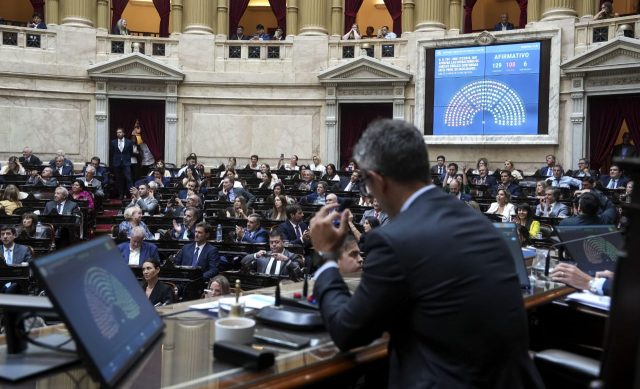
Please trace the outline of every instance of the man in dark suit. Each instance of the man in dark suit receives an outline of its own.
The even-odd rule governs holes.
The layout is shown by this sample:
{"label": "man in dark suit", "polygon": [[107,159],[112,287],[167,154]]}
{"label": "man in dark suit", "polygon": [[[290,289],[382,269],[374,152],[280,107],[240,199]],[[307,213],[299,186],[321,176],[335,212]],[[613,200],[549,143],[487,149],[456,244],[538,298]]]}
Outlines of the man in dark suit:
{"label": "man in dark suit", "polygon": [[285,240],[292,244],[302,245],[310,243],[310,236],[308,230],[308,226],[303,222],[304,214],[301,207],[296,204],[286,206],[286,213],[288,220],[280,224],[278,228],[283,234]]}
{"label": "man in dark suit", "polygon": [[173,230],[171,234],[172,238],[176,240],[192,240],[195,236],[195,229],[201,214],[199,210],[193,207],[187,207],[184,212],[183,221],[179,225],[175,219],[173,221]]}
{"label": "man in dark suit", "polygon": [[219,191],[219,197],[221,201],[227,201],[233,203],[237,197],[242,196],[247,200],[247,206],[251,207],[255,201],[255,196],[249,192],[242,188],[234,188],[234,179],[231,177],[225,177],[223,180],[223,187],[221,191]]}
{"label": "man in dark suit", "polygon": [[250,38],[249,36],[245,35],[244,34],[244,27],[242,26],[238,26],[236,30],[236,34],[230,36],[229,39],[230,40],[249,40]]}
{"label": "man in dark suit", "polygon": [[55,158],[55,164],[53,167],[53,172],[54,176],[69,176],[73,175],[73,167],[74,166],[65,164],[65,159],[63,156],[59,155]]}
{"label": "man in dark suit", "polygon": [[445,164],[446,160],[444,155],[439,155],[438,157],[437,155],[437,160],[436,165],[433,165],[430,170],[433,177],[433,175],[443,176],[446,172],[446,168]]}
{"label": "man in dark suit", "polygon": [[493,186],[492,191],[492,197],[497,195],[498,190],[502,189],[507,190],[510,194],[512,198],[516,198],[521,196],[522,190],[520,186],[511,180],[512,177],[510,172],[506,170],[502,170],[500,174],[500,182]]}
{"label": "man in dark suit", "polygon": [[145,232],[144,228],[137,226],[131,230],[130,242],[125,242],[118,245],[118,247],[125,261],[132,266],[142,266],[145,260],[152,258],[158,260],[159,260],[159,256],[157,248],[154,244],[150,243],[144,242]]}
{"label": "man in dark suit", "polygon": [[295,281],[301,278],[302,272],[299,265],[304,261],[302,257],[285,249],[283,236],[281,231],[274,229],[269,235],[269,243],[271,251],[261,250],[254,254],[248,254],[242,260],[242,267],[246,270],[264,274],[275,275],[283,277],[289,277]]}
{"label": "man in dark suit", "polygon": [[377,219],[380,223],[380,225],[386,225],[390,220],[389,216],[382,209],[379,202],[374,197],[372,204],[373,208],[365,211],[364,212],[359,224],[363,225],[366,218],[371,216]]}
{"label": "man in dark suit", "polygon": [[30,262],[32,259],[31,253],[28,247],[26,246],[14,243],[17,236],[16,230],[14,226],[3,225],[0,229],[0,239],[2,243],[2,251],[0,253],[4,259],[4,262],[8,265],[18,265],[25,262]]}
{"label": "man in dark suit", "polygon": [[466,202],[472,201],[474,199],[468,194],[466,194],[460,191],[460,182],[457,180],[453,181],[449,184],[449,193],[459,200]]}
{"label": "man in dark suit", "polygon": [[620,158],[620,159],[636,157],[638,156],[638,152],[636,147],[631,142],[630,134],[627,132],[622,135],[622,143],[615,146],[612,151],[611,157],[614,158]]}
{"label": "man in dark suit", "polygon": [[341,180],[342,190],[346,192],[359,192],[361,183],[360,177],[360,173],[358,171],[354,171],[351,175],[349,180],[347,181],[343,181],[341,177]]}
{"label": "man in dark suit", "polygon": [[23,156],[19,158],[19,162],[26,168],[30,168],[40,166],[42,163],[40,159],[37,156],[33,155],[32,150],[30,147],[24,147],[23,152]]}
{"label": "man in dark suit", "polygon": [[546,156],[546,166],[542,166],[536,173],[538,173],[536,175],[540,177],[549,177],[553,176],[553,168],[556,164],[556,159],[554,155],[550,154]]}
{"label": "man in dark suit", "polygon": [[269,235],[267,231],[261,227],[261,217],[258,213],[254,213],[248,216],[247,220],[246,229],[241,226],[236,226],[236,233],[237,241],[242,243],[246,243],[261,244],[267,243]]}
{"label": "man in dark suit", "polygon": [[48,215],[55,211],[59,215],[70,215],[75,214],[80,212],[79,206],[74,202],[68,199],[68,190],[63,187],[56,187],[54,194],[54,199],[46,203],[43,214]]}
{"label": "man in dark suit", "polygon": [[[370,125],[355,146],[354,157],[361,169],[367,189],[379,202],[392,219],[391,223],[368,234],[365,246],[367,254],[360,283],[352,296],[336,265],[337,252],[347,233],[348,214],[333,212],[334,206],[324,206],[312,220],[311,235],[318,258],[324,263],[316,272],[314,294],[334,343],[342,350],[363,346],[389,331],[389,385],[398,388],[417,387],[444,388],[460,387],[509,388],[542,388],[543,384],[528,354],[527,318],[513,260],[505,242],[484,216],[438,189],[430,181],[429,160],[422,133],[409,123],[396,120],[381,120]],[[340,228],[333,225],[341,217]]]}
{"label": "man in dark suit", "polygon": [[[561,226],[594,225],[598,225],[605,224],[598,215],[599,208],[600,204],[598,198],[592,193],[587,192],[580,195],[574,203],[575,215],[564,219],[558,224]],[[577,210],[575,204],[577,202]]]}
{"label": "man in dark suit", "polygon": [[600,180],[602,187],[608,189],[612,189],[625,188],[627,183],[628,183],[629,179],[623,176],[622,175],[620,167],[616,164],[612,164],[609,171],[609,175],[602,176]]}
{"label": "man in dark suit", "polygon": [[124,128],[118,128],[116,132],[117,139],[112,140],[110,145],[111,167],[115,176],[118,194],[121,199],[125,197],[132,186],[131,169],[131,158],[133,154],[133,143],[128,139],[124,138]]}
{"label": "man in dark suit", "polygon": [[496,185],[497,183],[496,179],[491,174],[490,176],[487,167],[483,165],[478,168],[479,175],[475,177],[474,177],[472,181],[474,185],[486,185],[490,188]]}
{"label": "man in dark suit", "polygon": [[102,185],[106,187],[109,182],[109,178],[108,169],[101,165],[101,160],[97,155],[91,158],[90,163],[84,166],[82,174],[86,176],[86,170],[89,165],[93,166],[95,169],[95,177],[102,177]]}
{"label": "man in dark suit", "polygon": [[495,25],[494,30],[495,31],[503,31],[512,30],[514,29],[514,25],[508,21],[508,14],[506,13],[502,13],[500,17],[500,22]]}
{"label": "man in dark suit", "polygon": [[175,258],[175,264],[178,266],[185,266],[198,267],[202,269],[204,278],[209,279],[218,274],[219,256],[218,249],[207,242],[211,229],[207,223],[201,222],[196,225],[195,230],[195,238],[193,243],[186,244]]}
{"label": "man in dark suit", "polygon": [[49,162],[49,166],[53,169],[55,169],[56,164],[56,160],[58,156],[62,156],[63,158],[63,165],[72,167],[73,169],[73,162],[67,158],[65,157],[65,153],[63,149],[58,149],[56,152],[56,156],[51,160]]}

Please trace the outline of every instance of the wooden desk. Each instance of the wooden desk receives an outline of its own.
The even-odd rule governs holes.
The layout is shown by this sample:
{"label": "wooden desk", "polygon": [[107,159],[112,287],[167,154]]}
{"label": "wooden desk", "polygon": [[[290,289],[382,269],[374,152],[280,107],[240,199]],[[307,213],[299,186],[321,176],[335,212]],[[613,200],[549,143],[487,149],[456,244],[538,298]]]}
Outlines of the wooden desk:
{"label": "wooden desk", "polygon": [[[144,358],[132,370],[118,386],[129,388],[145,387],[214,388],[245,387],[258,388],[285,388],[302,386],[344,373],[356,368],[383,360],[387,355],[387,340],[384,336],[367,346],[342,353],[334,346],[326,332],[306,334],[317,341],[315,345],[298,351],[281,350],[273,367],[259,372],[249,371],[214,360],[212,355],[214,323],[213,317],[203,313],[187,310],[193,301],[160,308],[160,314],[181,313],[165,318],[166,327],[164,336]],[[28,382],[29,386],[64,388],[69,387],[98,387],[81,365]],[[574,290],[558,284],[546,284],[524,296],[524,303],[528,310],[569,293]],[[301,290],[301,283],[288,283],[282,287],[285,296]],[[41,329],[42,334],[61,330],[60,325]],[[346,281],[353,290],[360,279],[352,278]],[[255,292],[263,294],[271,294],[274,288],[267,288]]]}

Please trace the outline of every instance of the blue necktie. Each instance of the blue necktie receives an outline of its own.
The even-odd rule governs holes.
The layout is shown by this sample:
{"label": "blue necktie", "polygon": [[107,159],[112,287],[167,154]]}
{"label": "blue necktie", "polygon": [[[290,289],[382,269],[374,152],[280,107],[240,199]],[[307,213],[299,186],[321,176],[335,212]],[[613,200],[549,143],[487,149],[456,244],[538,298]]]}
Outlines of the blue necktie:
{"label": "blue necktie", "polygon": [[199,248],[197,245],[196,247],[193,258],[191,267],[196,267],[197,265],[198,260]]}
{"label": "blue necktie", "polygon": [[58,214],[62,214],[62,208],[63,210],[62,204],[58,204],[57,206],[57,210]]}
{"label": "blue necktie", "polygon": [[7,250],[7,254],[6,261],[7,264],[13,264],[12,249],[8,249],[10,250]]}

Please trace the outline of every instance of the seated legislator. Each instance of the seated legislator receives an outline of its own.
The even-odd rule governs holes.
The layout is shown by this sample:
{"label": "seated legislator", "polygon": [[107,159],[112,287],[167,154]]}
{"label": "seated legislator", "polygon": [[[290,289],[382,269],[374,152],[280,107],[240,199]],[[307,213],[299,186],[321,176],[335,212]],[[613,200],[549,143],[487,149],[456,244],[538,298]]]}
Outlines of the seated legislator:
{"label": "seated legislator", "polygon": [[24,166],[28,168],[31,168],[36,167],[42,165],[40,158],[39,158],[33,154],[33,152],[31,148],[27,146],[23,148],[22,157],[19,158],[19,162]]}
{"label": "seated legislator", "polygon": [[492,203],[489,208],[485,213],[488,214],[492,214],[501,216],[503,222],[509,222],[514,215],[515,217],[515,208],[514,204],[510,202],[511,196],[509,192],[504,189],[498,189],[496,196],[496,202]]}
{"label": "seated legislator", "polygon": [[32,256],[29,247],[14,243],[17,236],[16,228],[12,226],[4,225],[0,227],[0,239],[2,243],[2,251],[1,253],[4,259],[5,264],[10,265],[18,265],[22,263],[29,262],[32,260]]}
{"label": "seated legislator", "polygon": [[247,200],[247,206],[250,207],[252,206],[256,199],[254,195],[242,188],[238,188],[234,187],[235,181],[231,176],[225,176],[222,181],[222,189],[218,193],[220,201],[234,202],[236,198],[242,196]]}
{"label": "seated legislator", "polygon": [[26,171],[19,161],[17,157],[13,156],[8,158],[8,164],[0,169],[0,175],[7,175],[11,176],[18,175],[22,176],[26,175]]}
{"label": "seated legislator", "polygon": [[328,184],[324,181],[318,182],[316,187],[315,192],[308,195],[300,198],[300,204],[326,205],[327,188]]}
{"label": "seated legislator", "polygon": [[175,219],[173,221],[173,230],[171,234],[172,239],[177,240],[189,240],[194,239],[195,235],[195,228],[201,216],[200,212],[197,208],[191,207],[187,207],[184,212],[183,221],[179,225]]}
{"label": "seated legislator", "polygon": [[239,196],[233,201],[233,206],[226,209],[225,212],[226,217],[230,218],[243,219],[247,219],[249,214],[253,213],[253,209],[250,210],[247,206],[246,200],[244,196]]}
{"label": "seated legislator", "polygon": [[497,195],[497,191],[500,189],[504,189],[513,197],[520,197],[522,194],[522,190],[520,186],[512,181],[512,176],[510,172],[504,169],[500,174],[500,182],[493,186],[492,191],[493,196]]}
{"label": "seated legislator", "polygon": [[225,276],[219,274],[211,279],[207,289],[205,289],[204,297],[206,298],[213,297],[222,296],[230,294],[231,292],[230,284],[228,280]]}
{"label": "seated legislator", "polygon": [[546,165],[541,167],[536,173],[537,176],[542,177],[552,177],[553,175],[553,168],[556,164],[556,160],[555,155],[550,154],[545,157],[546,163]]}
{"label": "seated legislator", "polygon": [[[315,273],[314,296],[318,302],[325,325],[335,345],[342,351],[366,345],[388,332],[389,388],[543,388],[543,383],[529,356],[529,338],[522,294],[509,249],[489,220],[431,184],[428,155],[422,133],[409,123],[397,120],[378,120],[369,125],[354,148],[354,156],[363,174],[365,187],[382,205],[393,221],[384,227],[375,229],[366,240],[368,251],[358,288],[352,294],[340,274],[337,253],[347,234],[347,213],[334,212],[335,205],[322,207],[311,221],[311,235],[320,268]],[[341,220],[339,228],[333,222]]]}
{"label": "seated legislator", "polygon": [[299,205],[294,205],[286,206],[286,212],[288,220],[280,224],[278,228],[283,234],[283,238],[291,244],[303,245],[310,242],[310,238],[307,224],[303,222],[304,213]]}
{"label": "seated legislator", "polygon": [[137,188],[130,188],[131,199],[131,203],[127,205],[127,209],[128,208],[136,206],[140,208],[144,214],[150,215],[154,215],[158,210],[158,201],[154,197],[150,195],[148,185],[143,183],[140,183]]}
{"label": "seated legislator", "polygon": [[[468,194],[463,193],[460,189],[461,183],[457,180],[453,181],[449,184],[449,193],[459,200],[466,202],[472,201],[474,199]],[[390,220],[387,215],[387,221]],[[367,212],[369,211],[365,211],[365,213]]]}
{"label": "seated legislator", "polygon": [[173,303],[175,294],[173,288],[169,285],[159,281],[160,263],[158,259],[154,258],[149,259],[144,261],[142,268],[142,274],[145,281],[142,287],[144,290],[146,295],[151,303],[155,306],[167,305]]}
{"label": "seated legislator", "polygon": [[22,204],[20,200],[20,191],[17,186],[11,184],[6,187],[2,196],[2,200],[0,200],[0,210],[4,210],[7,215],[12,215],[14,211],[18,208],[22,207]]}
{"label": "seated legislator", "polygon": [[303,258],[299,255],[286,250],[284,246],[283,234],[279,230],[275,229],[269,235],[269,243],[271,251],[261,250],[254,254],[249,254],[242,259],[242,266],[245,271],[253,271],[259,273],[273,275],[277,275],[281,277],[289,277],[297,281],[301,276],[300,263],[303,263]]}
{"label": "seated legislator", "polygon": [[529,238],[535,238],[540,231],[540,222],[533,219],[533,211],[528,203],[523,203],[516,206],[516,216],[513,220],[516,224],[525,228],[528,232]]}
{"label": "seated legislator", "polygon": [[536,216],[555,218],[565,218],[569,216],[568,209],[565,205],[559,202],[560,194],[560,189],[548,188],[545,191],[545,196],[536,207]]}
{"label": "seated legislator", "polygon": [[144,242],[145,234],[145,230],[140,226],[132,228],[131,232],[130,241],[119,244],[118,247],[125,261],[131,266],[141,266],[148,259],[154,259],[159,260],[159,256],[157,248],[154,244],[150,243]]}
{"label": "seated legislator", "polygon": [[83,181],[86,187],[95,188],[95,196],[101,198],[105,196],[103,188],[103,184],[100,180],[96,179],[96,168],[91,164],[86,166],[85,170],[84,177],[78,178]]}
{"label": "seated legislator", "polygon": [[287,219],[286,214],[286,210],[287,200],[284,195],[278,195],[274,197],[273,204],[274,204],[272,209],[268,211],[266,215],[268,220],[278,220],[283,221]]}
{"label": "seated legislator", "polygon": [[612,189],[624,188],[629,180],[627,177],[622,176],[620,167],[616,164],[612,164],[609,169],[609,175],[605,175],[600,178],[600,182],[603,188]]}
{"label": "seated legislator", "polygon": [[580,189],[582,184],[581,180],[565,175],[562,165],[556,164],[553,168],[553,173],[552,177],[547,178],[546,181],[549,186],[555,188],[569,188]]}
{"label": "seated legislator", "polygon": [[73,175],[73,164],[66,164],[66,160],[63,155],[57,155],[54,160],[54,166],[52,166],[54,176],[68,176]]}
{"label": "seated legislator", "polygon": [[338,258],[337,262],[339,270],[342,275],[347,275],[360,272],[363,266],[363,259],[361,255],[357,240],[355,236],[348,234],[337,252]]}
{"label": "seated legislator", "polygon": [[125,209],[123,216],[125,220],[119,224],[118,229],[118,234],[125,234],[129,239],[131,236],[131,230],[135,227],[139,226],[143,228],[145,232],[144,238],[150,240],[154,239],[154,236],[148,228],[146,224],[142,220],[142,212],[140,208],[135,206]]}
{"label": "seated legislator", "polygon": [[80,208],[74,201],[68,200],[69,194],[68,190],[63,187],[57,187],[54,192],[54,199],[50,201],[45,204],[44,215],[48,215],[55,211],[57,215],[70,215],[75,214],[80,212]]}
{"label": "seated legislator", "polygon": [[560,221],[559,225],[562,226],[595,225],[600,225],[605,224],[598,215],[599,208],[600,204],[598,199],[595,194],[588,192],[582,194],[574,200],[577,205],[574,216],[568,217]]}
{"label": "seated legislator", "polygon": [[218,249],[214,246],[208,243],[211,228],[206,222],[200,222],[195,227],[195,237],[194,242],[185,245],[178,253],[174,259],[176,266],[188,266],[202,268],[204,279],[210,279],[218,274],[219,256]]}
{"label": "seated legislator", "polygon": [[58,181],[53,175],[53,170],[49,167],[45,167],[39,175],[37,170],[31,170],[31,176],[27,179],[26,184],[29,185],[40,185],[50,187],[54,187],[58,186]]}
{"label": "seated legislator", "polygon": [[245,243],[258,244],[267,243],[269,234],[265,229],[261,227],[261,221],[262,219],[260,215],[256,213],[252,213],[247,217],[246,229],[241,226],[236,226],[236,240],[241,243]]}
{"label": "seated legislator", "polygon": [[36,214],[29,212],[22,214],[21,222],[21,226],[18,231],[18,235],[25,238],[50,239],[52,235],[52,230],[51,226],[47,225],[40,225],[40,228],[38,228],[38,217]]}
{"label": "seated legislator", "polygon": [[87,207],[89,210],[93,210],[95,206],[93,196],[91,193],[86,190],[84,180],[80,179],[76,179],[72,184],[70,193],[71,197],[75,200],[81,200],[87,202]]}

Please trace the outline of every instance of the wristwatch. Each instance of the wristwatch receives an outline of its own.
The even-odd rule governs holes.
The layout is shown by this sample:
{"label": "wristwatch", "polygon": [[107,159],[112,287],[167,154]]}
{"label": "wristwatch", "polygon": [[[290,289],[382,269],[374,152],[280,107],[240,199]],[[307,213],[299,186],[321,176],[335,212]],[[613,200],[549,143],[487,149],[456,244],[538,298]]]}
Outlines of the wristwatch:
{"label": "wristwatch", "polygon": [[598,291],[598,289],[596,285],[596,278],[592,278],[588,283],[590,293],[599,294]]}
{"label": "wristwatch", "polygon": [[322,259],[324,261],[337,261],[338,257],[337,253],[335,252],[330,252],[316,251],[316,255]]}

